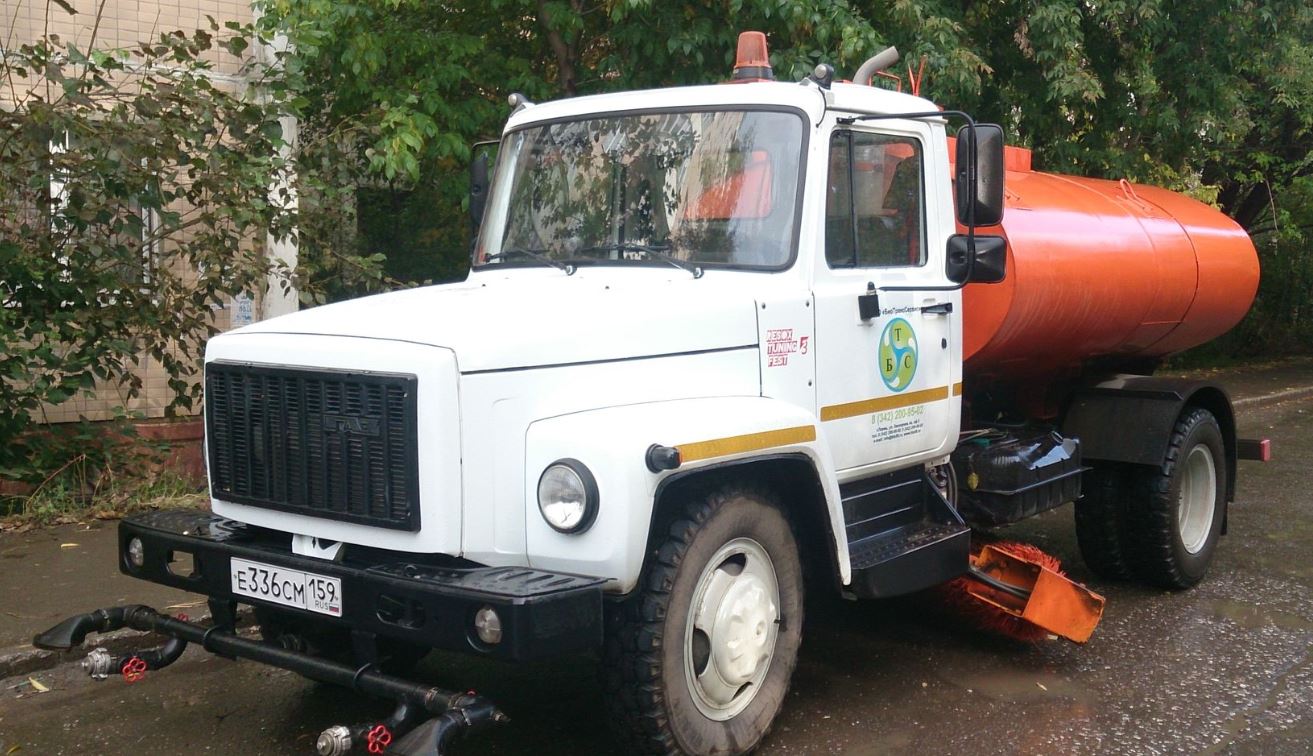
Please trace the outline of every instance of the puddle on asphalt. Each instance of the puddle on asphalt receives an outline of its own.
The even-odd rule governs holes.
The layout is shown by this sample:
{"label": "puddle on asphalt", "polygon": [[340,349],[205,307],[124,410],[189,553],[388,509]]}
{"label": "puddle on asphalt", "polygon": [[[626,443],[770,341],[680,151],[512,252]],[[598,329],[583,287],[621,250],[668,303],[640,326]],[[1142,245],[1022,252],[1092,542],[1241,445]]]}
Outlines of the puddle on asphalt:
{"label": "puddle on asphalt", "polygon": [[1292,613],[1266,608],[1250,603],[1226,599],[1218,599],[1201,603],[1201,608],[1211,609],[1215,618],[1232,621],[1245,630],[1260,630],[1266,627],[1273,626],[1283,630],[1295,632],[1306,632],[1313,631],[1313,620]]}

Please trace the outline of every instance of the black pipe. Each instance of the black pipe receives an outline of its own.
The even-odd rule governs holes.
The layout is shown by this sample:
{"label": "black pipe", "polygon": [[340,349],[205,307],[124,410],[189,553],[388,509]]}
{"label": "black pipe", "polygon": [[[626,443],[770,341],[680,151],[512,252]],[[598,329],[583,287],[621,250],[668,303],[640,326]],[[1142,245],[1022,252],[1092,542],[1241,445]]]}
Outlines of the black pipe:
{"label": "black pipe", "polygon": [[134,658],[142,660],[146,665],[146,669],[152,671],[163,669],[178,660],[186,649],[188,642],[180,638],[171,637],[166,643],[158,647],[144,650],[125,657],[113,657],[112,668],[121,671],[126,663]]}
{"label": "black pipe", "polygon": [[409,701],[434,714],[444,713],[466,694],[418,684],[381,673],[372,664],[356,668],[332,660],[311,656],[272,645],[239,637],[229,630],[218,627],[207,628],[161,614],[147,606],[126,607],[123,624],[134,629],[165,634],[185,641],[199,644],[208,651],[244,658],[289,670],[318,681],[343,686],[368,695],[400,701]]}
{"label": "black pipe", "polygon": [[127,612],[140,607],[130,605],[96,610],[96,611],[71,617],[35,637],[32,642],[35,647],[48,650],[66,651],[83,643],[87,635],[93,632],[102,633],[123,628]]}
{"label": "black pipe", "polygon": [[[162,614],[147,606],[127,605],[74,616],[36,637],[33,644],[42,648],[66,650],[82,643],[90,632],[107,632],[124,627],[166,635],[171,639],[162,646],[135,654],[150,669],[160,669],[178,660],[188,643],[197,643],[211,653],[234,658],[244,658],[296,672],[311,679],[350,688],[361,693],[399,702],[393,713],[383,724],[397,735],[403,735],[426,713],[434,717],[403,740],[416,743],[418,750],[409,751],[393,745],[395,752],[439,754],[458,736],[507,719],[492,702],[478,695],[418,684],[380,672],[370,663],[359,668],[237,636],[231,626],[222,624],[205,627]],[[134,657],[114,660],[113,669],[120,669]],[[351,728],[354,739],[364,736],[363,726]]]}

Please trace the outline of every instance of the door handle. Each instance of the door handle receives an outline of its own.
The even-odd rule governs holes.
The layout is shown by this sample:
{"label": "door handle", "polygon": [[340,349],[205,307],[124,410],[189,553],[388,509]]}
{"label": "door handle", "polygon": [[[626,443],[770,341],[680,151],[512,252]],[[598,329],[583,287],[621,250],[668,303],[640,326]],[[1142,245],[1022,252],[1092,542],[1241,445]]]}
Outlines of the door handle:
{"label": "door handle", "polygon": [[862,321],[866,321],[879,317],[880,311],[880,307],[877,289],[873,282],[868,282],[866,292],[858,296],[859,316]]}
{"label": "door handle", "polygon": [[950,314],[953,310],[953,306],[952,302],[942,302],[921,307],[920,310],[923,314],[940,314],[945,315]]}

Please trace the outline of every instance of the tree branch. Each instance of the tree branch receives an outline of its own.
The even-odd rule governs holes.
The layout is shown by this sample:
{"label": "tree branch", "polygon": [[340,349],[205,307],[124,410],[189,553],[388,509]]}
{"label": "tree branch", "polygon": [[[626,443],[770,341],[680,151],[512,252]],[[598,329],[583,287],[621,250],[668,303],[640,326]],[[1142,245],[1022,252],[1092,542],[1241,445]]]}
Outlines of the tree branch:
{"label": "tree branch", "polygon": [[545,32],[547,41],[557,59],[559,83],[564,94],[571,97],[576,94],[576,77],[573,52],[558,30],[553,27],[551,16],[546,0],[537,0],[538,12],[538,20]]}

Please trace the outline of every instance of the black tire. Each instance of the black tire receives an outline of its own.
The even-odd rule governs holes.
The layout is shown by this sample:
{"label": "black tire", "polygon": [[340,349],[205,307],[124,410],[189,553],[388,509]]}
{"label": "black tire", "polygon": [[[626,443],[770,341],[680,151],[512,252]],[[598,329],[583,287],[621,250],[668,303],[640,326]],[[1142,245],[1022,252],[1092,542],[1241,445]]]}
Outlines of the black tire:
{"label": "black tire", "polygon": [[1082,498],[1075,503],[1074,512],[1077,538],[1083,561],[1097,575],[1108,580],[1129,580],[1135,576],[1126,552],[1127,500],[1130,487],[1128,471],[1123,468],[1112,466],[1098,466],[1084,474]]}
{"label": "black tire", "polygon": [[[263,640],[275,645],[347,664],[363,664],[363,660],[356,658],[349,630],[266,606],[254,606],[253,612]],[[390,674],[406,675],[425,657],[430,649],[414,644],[389,638],[378,638],[379,669]]]}
{"label": "black tire", "polygon": [[[689,502],[669,529],[633,595],[610,611],[602,675],[612,721],[627,753],[715,755],[748,753],[759,745],[782,707],[796,662],[803,620],[803,579],[796,538],[784,513],[770,497],[756,490],[729,487]],[[713,557],[748,538],[764,551],[777,582],[779,607],[775,647],[763,677],[742,710],[722,722],[707,716],[700,710],[685,670],[686,639],[694,595]],[[708,646],[703,668],[712,663]],[[754,687],[746,684],[737,695]]]}
{"label": "black tire", "polygon": [[[1216,419],[1209,411],[1199,408],[1188,408],[1175,425],[1164,462],[1159,469],[1147,468],[1136,472],[1137,491],[1132,505],[1128,510],[1126,537],[1128,559],[1137,578],[1152,585],[1170,589],[1185,589],[1197,584],[1204,576],[1213,556],[1225,516],[1228,472],[1223,437]],[[1192,552],[1184,542],[1178,507],[1183,481],[1192,466],[1186,462],[1197,447],[1201,447],[1211,456],[1214,488],[1212,511],[1205,530],[1200,530],[1201,543]]]}

